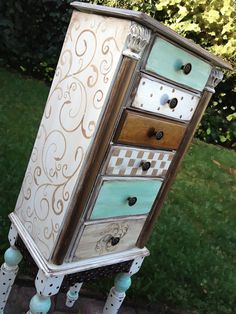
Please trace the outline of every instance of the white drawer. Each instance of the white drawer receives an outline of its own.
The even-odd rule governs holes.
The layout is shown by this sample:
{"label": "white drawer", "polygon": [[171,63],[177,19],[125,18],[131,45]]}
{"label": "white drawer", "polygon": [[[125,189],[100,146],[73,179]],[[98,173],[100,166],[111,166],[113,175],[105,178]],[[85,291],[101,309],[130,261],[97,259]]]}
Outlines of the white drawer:
{"label": "white drawer", "polygon": [[199,101],[199,95],[188,92],[167,84],[162,82],[145,77],[142,77],[139,84],[136,94],[131,106],[137,108],[154,113],[174,118],[180,120],[189,121],[191,118],[196,108]]}
{"label": "white drawer", "polygon": [[82,259],[105,255],[115,252],[119,252],[127,250],[134,248],[140,233],[143,227],[146,218],[144,217],[142,218],[122,220],[116,220],[108,222],[98,222],[91,224],[85,224],[84,230],[77,248],[75,254],[76,259]]}

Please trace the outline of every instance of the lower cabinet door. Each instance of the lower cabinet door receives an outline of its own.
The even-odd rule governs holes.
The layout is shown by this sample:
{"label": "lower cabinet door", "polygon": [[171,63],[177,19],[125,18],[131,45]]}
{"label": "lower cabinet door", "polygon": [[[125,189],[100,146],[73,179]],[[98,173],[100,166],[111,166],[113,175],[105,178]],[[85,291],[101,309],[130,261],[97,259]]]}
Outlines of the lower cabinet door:
{"label": "lower cabinet door", "polygon": [[102,219],[114,217],[125,216],[140,215],[147,214],[150,210],[162,184],[162,181],[157,179],[142,179],[138,180],[133,179],[127,180],[122,179],[114,178],[110,180],[106,178],[102,180],[100,189],[98,189],[97,193],[97,197],[91,213],[90,219]]}
{"label": "lower cabinet door", "polygon": [[117,220],[110,222],[106,222],[94,221],[91,225],[91,223],[85,224],[85,226],[77,248],[75,252],[74,259],[78,260],[83,259],[119,252],[131,249],[135,247],[137,240],[146,219],[146,217],[141,218],[137,218],[129,219]]}

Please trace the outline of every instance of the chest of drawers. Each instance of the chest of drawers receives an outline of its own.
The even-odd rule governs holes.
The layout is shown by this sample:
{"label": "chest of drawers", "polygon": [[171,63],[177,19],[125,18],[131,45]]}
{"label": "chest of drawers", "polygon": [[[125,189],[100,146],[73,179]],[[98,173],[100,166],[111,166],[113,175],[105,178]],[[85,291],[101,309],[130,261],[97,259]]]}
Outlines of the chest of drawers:
{"label": "chest of drawers", "polygon": [[[62,282],[67,275],[76,278],[70,288],[67,299],[68,307],[73,304],[83,281],[98,269],[95,277],[104,276],[108,268],[110,273],[121,272],[104,308],[104,313],[117,313],[130,282],[130,276],[140,268],[143,258],[150,253],[145,246],[163,202],[196,128],[216,86],[222,78],[219,68],[231,69],[230,65],[142,13],[73,2],[74,9],[38,133],[14,212],[9,215],[12,223],[9,239],[15,254],[16,248],[25,246],[40,270],[36,280],[37,296],[39,303],[57,293]],[[34,313],[32,304],[30,313]]]}

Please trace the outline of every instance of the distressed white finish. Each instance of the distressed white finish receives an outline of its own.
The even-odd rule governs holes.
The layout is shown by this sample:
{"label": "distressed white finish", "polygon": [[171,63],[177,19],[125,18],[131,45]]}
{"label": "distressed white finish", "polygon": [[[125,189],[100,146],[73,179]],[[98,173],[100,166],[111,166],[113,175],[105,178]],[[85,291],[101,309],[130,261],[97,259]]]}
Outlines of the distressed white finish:
{"label": "distressed white finish", "polygon": [[56,275],[49,277],[40,269],[39,270],[35,280],[35,286],[38,293],[43,296],[50,296],[54,295],[58,293],[64,277],[63,275],[59,276]]}
{"label": "distressed white finish", "polygon": [[102,113],[120,61],[131,22],[126,20],[82,13],[74,11],[66,36],[39,130],[16,206],[15,211],[45,258],[49,259],[54,246],[65,215],[72,199],[88,154],[90,145],[92,144],[97,125]]}
{"label": "distressed white finish", "polygon": [[13,284],[19,268],[18,265],[21,261],[22,260],[22,256],[19,250],[15,247],[11,247],[5,252],[4,257],[5,262],[2,265],[0,271],[0,313],[4,313],[3,312]]}
{"label": "distressed white finish", "polygon": [[129,273],[131,276],[139,271],[141,267],[145,257],[144,256],[140,257],[142,256],[135,258],[133,262],[129,271]]}
{"label": "distressed white finish", "polygon": [[67,293],[66,306],[68,307],[72,307],[76,301],[79,297],[79,293],[81,288],[83,284],[84,283],[78,283],[74,284],[74,285],[70,287],[69,291]]}
{"label": "distressed white finish", "polygon": [[69,259],[70,263],[64,263],[61,265],[56,265],[49,262],[43,257],[35,243],[29,235],[27,231],[20,221],[18,217],[12,212],[9,217],[14,224],[17,228],[19,235],[24,241],[26,247],[30,253],[38,267],[43,270],[43,271],[47,277],[54,275],[58,276],[71,274],[80,272],[81,271],[85,271],[96,268],[114,264],[114,259],[118,263],[126,261],[132,260],[137,257],[142,256],[147,256],[150,254],[148,249],[145,247],[142,249],[135,247],[131,249],[111,254],[99,256],[78,261],[78,259],[74,257],[74,250],[71,254]]}
{"label": "distressed white finish", "polygon": [[[134,176],[145,176],[160,177],[164,177],[169,167],[174,156],[174,152],[166,151],[154,150],[140,149],[132,147],[116,146],[112,146],[109,154],[108,161],[105,167],[104,171],[105,175]],[[146,171],[142,171],[141,162],[150,162],[151,164],[150,168]]]}
{"label": "distressed white finish", "polygon": [[109,293],[105,304],[103,310],[102,314],[117,314],[125,298],[126,294],[125,292],[120,292],[116,291],[115,287],[112,287]]}
{"label": "distressed white finish", "polygon": [[121,285],[118,289],[118,283],[115,279],[115,284],[111,289],[109,293],[105,304],[103,310],[102,314],[117,314],[125,298],[126,294],[125,292],[128,288],[131,283],[130,278],[133,274],[137,273],[141,267],[142,263],[143,263],[144,257],[138,257],[136,258],[135,258],[128,273],[123,273],[122,275],[125,280],[126,278],[126,283],[123,287],[123,291],[119,291],[122,287]]}
{"label": "distressed white finish", "polygon": [[215,87],[222,81],[224,74],[223,76],[223,72],[216,68],[213,68],[210,75],[208,80],[204,89],[210,92],[215,93]]}
{"label": "distressed white finish", "polygon": [[14,225],[15,224],[11,224],[11,225],[8,235],[8,239],[10,243],[10,244],[13,248],[15,245],[16,240],[18,236],[18,233]]}
{"label": "distressed white finish", "polygon": [[7,300],[11,291],[11,289],[18,271],[18,266],[14,266],[10,267],[5,263],[1,266],[0,273],[0,313],[4,310]]}
{"label": "distressed white finish", "polygon": [[[119,252],[127,250],[134,248],[145,221],[146,217],[145,218],[135,219],[131,219],[115,220],[112,222],[104,222],[94,221],[93,224],[88,224],[86,225],[76,250],[75,255],[78,259],[82,259],[104,255],[109,254],[115,252]],[[112,246],[111,243],[111,237],[116,237],[120,238],[120,242],[116,245]]]}
{"label": "distressed white finish", "polygon": [[140,59],[143,52],[145,48],[149,42],[151,37],[151,31],[145,27],[135,22],[133,22],[130,28],[129,34],[128,36],[126,46],[127,44],[127,49],[122,54],[135,59]]}
{"label": "distressed white finish", "polygon": [[30,304],[30,308],[27,314],[38,314],[42,313],[44,314],[48,313],[49,309],[50,309],[51,303],[50,297],[57,294],[58,293],[62,283],[64,276],[56,276],[56,275],[49,277],[40,269],[39,270],[36,277],[35,282],[36,291],[37,291],[36,295],[32,297]]}
{"label": "distressed white finish", "polygon": [[[188,121],[190,120],[196,108],[200,98],[199,95],[190,93],[190,92],[179,89],[174,86],[168,85],[165,83],[150,79],[146,77],[142,77],[139,84],[136,94],[131,106],[137,108],[147,111],[174,118],[179,120],[183,120]],[[172,99],[177,98],[178,102],[177,106],[173,109],[170,108],[168,101]]]}

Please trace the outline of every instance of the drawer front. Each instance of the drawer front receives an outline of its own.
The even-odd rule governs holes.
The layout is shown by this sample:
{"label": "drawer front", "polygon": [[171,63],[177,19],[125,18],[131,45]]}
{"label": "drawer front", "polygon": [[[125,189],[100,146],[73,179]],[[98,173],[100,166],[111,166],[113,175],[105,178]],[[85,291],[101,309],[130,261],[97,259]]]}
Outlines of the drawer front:
{"label": "drawer front", "polygon": [[120,180],[119,178],[115,178],[112,180],[106,180],[102,181],[101,186],[92,211],[90,219],[103,219],[113,217],[147,214],[151,209],[153,203],[158,193],[162,183],[162,181],[153,179],[147,180],[130,180]]}
{"label": "drawer front", "polygon": [[135,148],[120,146],[112,146],[109,154],[108,161],[105,167],[104,172],[105,175],[114,176],[133,176],[131,177],[140,176],[145,176],[164,177],[167,171],[174,156],[173,152],[166,151],[150,150],[139,149]]}
{"label": "drawer front", "polygon": [[172,86],[167,85],[147,78],[142,78],[139,84],[136,95],[131,106],[137,108],[177,119],[182,120],[188,121],[191,119],[194,112],[199,101],[199,96],[183,91]]}
{"label": "drawer front", "polygon": [[111,222],[101,223],[97,222],[91,225],[86,225],[77,248],[75,254],[78,259],[82,259],[94,257],[127,250],[134,248],[145,221],[145,217],[141,219],[137,219],[121,220]]}
{"label": "drawer front", "polygon": [[[192,55],[191,54],[160,38],[156,38],[148,59],[146,66],[146,70],[150,71],[167,78],[171,80],[190,87],[197,90],[202,91],[205,86],[211,71],[211,66],[205,62]],[[191,71],[186,75],[181,67],[187,64],[191,64]]]}
{"label": "drawer front", "polygon": [[152,117],[129,111],[125,111],[115,136],[115,141],[119,143],[125,144],[129,144],[137,146],[143,146],[153,148],[160,148],[165,149],[176,150],[180,143],[184,134],[186,127],[186,125],[169,121],[159,118]]}

